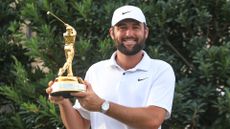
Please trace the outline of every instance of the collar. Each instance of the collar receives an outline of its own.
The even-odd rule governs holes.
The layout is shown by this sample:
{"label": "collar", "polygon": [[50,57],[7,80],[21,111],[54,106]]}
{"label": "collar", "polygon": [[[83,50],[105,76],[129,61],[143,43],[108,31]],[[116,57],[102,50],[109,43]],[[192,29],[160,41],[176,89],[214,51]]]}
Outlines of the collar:
{"label": "collar", "polygon": [[[144,55],[143,56],[143,57],[139,63],[133,68],[131,69],[126,70],[129,71],[138,71],[136,70],[144,71],[148,71],[149,67],[150,67],[150,63],[151,59],[147,53],[143,50],[142,50]],[[108,65],[109,66],[113,68],[117,68],[122,70],[124,69],[120,67],[117,63],[115,59],[117,53],[115,52],[114,52],[109,60]]]}

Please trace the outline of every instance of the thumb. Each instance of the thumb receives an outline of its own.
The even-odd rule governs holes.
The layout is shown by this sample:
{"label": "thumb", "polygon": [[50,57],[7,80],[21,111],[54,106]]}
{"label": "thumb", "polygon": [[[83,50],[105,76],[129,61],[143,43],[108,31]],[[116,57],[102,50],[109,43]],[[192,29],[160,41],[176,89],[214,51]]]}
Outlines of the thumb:
{"label": "thumb", "polygon": [[52,86],[54,82],[53,81],[49,81],[48,86],[49,87],[51,87]]}
{"label": "thumb", "polygon": [[49,94],[53,91],[52,90],[51,86],[52,86],[54,82],[53,81],[49,81],[48,86],[46,89],[46,93]]}
{"label": "thumb", "polygon": [[88,81],[84,80],[84,84],[86,85],[86,89],[88,90],[92,90],[92,86],[91,85]]}
{"label": "thumb", "polygon": [[52,92],[52,88],[51,87],[47,87],[49,88],[46,88],[46,93],[49,94]]}

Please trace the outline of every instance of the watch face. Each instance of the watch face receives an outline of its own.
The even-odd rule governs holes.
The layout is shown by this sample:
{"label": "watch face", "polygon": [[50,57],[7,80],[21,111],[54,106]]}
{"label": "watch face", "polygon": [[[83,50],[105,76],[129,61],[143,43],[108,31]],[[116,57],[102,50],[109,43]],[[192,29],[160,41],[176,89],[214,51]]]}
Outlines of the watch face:
{"label": "watch face", "polygon": [[109,104],[107,102],[103,104],[103,108],[104,110],[108,110],[109,106]]}
{"label": "watch face", "polygon": [[106,101],[102,104],[102,108],[101,106],[102,110],[102,112],[105,113],[109,108],[109,103],[110,102]]}

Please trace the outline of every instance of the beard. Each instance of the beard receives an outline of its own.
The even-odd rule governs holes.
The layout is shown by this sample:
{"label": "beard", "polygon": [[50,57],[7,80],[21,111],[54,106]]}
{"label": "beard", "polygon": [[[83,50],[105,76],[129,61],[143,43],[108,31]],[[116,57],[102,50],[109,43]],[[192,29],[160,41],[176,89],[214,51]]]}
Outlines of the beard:
{"label": "beard", "polygon": [[128,56],[131,56],[136,54],[142,50],[144,49],[145,45],[145,43],[144,42],[140,43],[135,44],[135,46],[130,50],[125,47],[124,43],[117,43],[117,49],[122,53]]}
{"label": "beard", "polygon": [[[128,56],[131,56],[136,54],[145,48],[145,44],[146,38],[142,37],[140,37],[142,38],[138,40],[137,38],[136,41],[136,42],[132,49],[128,49],[124,44],[123,42],[116,39],[115,40],[116,44],[116,48],[122,53]],[[126,38],[124,40],[128,38],[126,36]]]}

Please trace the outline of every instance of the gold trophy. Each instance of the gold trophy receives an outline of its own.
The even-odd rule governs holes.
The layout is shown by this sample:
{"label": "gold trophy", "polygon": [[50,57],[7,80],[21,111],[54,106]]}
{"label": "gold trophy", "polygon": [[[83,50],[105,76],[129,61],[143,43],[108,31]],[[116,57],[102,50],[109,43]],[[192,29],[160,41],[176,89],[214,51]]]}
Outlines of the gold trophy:
{"label": "gold trophy", "polygon": [[[68,98],[73,97],[69,94],[72,92],[83,92],[86,90],[86,86],[84,84],[83,80],[79,77],[77,77],[73,76],[72,67],[72,63],[74,56],[74,46],[77,33],[75,29],[71,26],[62,21],[62,20],[52,13],[48,11],[47,14],[53,16],[64,24],[66,28],[66,32],[64,34],[63,32],[64,42],[65,44],[64,49],[65,53],[66,61],[63,66],[63,67],[60,68],[58,72],[58,76],[55,80],[52,86],[52,89],[51,96],[62,96],[66,98]],[[62,75],[66,72],[67,72],[67,75],[65,76]]]}

